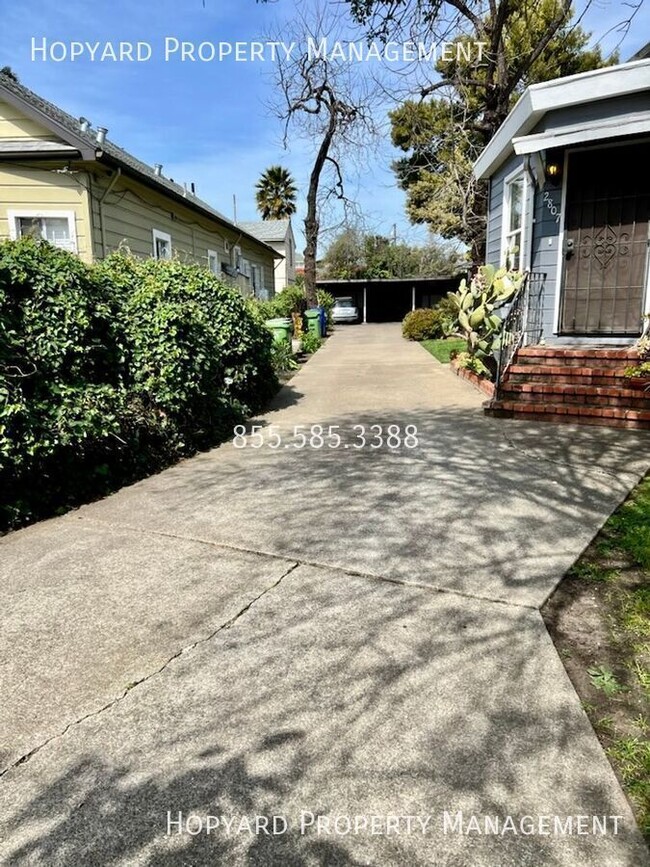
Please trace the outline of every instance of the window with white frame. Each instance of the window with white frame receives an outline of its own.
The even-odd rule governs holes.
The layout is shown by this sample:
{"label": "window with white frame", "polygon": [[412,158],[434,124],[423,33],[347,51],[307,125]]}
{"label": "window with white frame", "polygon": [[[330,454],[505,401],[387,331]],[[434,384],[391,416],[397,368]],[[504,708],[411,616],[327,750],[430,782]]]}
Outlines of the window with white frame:
{"label": "window with white frame", "polygon": [[526,205],[528,192],[525,173],[521,172],[506,179],[504,185],[503,222],[503,236],[502,265],[515,270],[520,270],[526,267],[527,253],[526,246],[527,242]]}
{"label": "window with white frame", "polygon": [[77,244],[74,212],[26,212],[10,211],[8,215],[10,236],[14,240],[23,237],[32,237],[46,241],[54,246],[76,253],[77,249]]}
{"label": "window with white frame", "polygon": [[208,250],[207,256],[208,262],[208,267],[211,272],[216,275],[219,276],[221,273],[219,258],[218,253],[213,250]]}
{"label": "window with white frame", "polygon": [[160,260],[167,260],[172,258],[172,243],[171,236],[167,233],[154,229],[153,232],[153,254],[155,259]]}

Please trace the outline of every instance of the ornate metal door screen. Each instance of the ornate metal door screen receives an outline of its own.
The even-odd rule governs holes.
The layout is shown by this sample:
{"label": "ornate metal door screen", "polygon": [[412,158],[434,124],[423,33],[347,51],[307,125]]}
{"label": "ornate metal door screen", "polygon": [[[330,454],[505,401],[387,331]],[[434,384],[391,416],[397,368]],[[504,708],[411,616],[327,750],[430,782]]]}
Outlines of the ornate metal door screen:
{"label": "ornate metal door screen", "polygon": [[639,335],[641,331],[647,282],[650,199],[650,143],[638,145],[616,146],[569,154],[567,185],[564,252],[565,260],[563,279],[560,329],[565,334]]}

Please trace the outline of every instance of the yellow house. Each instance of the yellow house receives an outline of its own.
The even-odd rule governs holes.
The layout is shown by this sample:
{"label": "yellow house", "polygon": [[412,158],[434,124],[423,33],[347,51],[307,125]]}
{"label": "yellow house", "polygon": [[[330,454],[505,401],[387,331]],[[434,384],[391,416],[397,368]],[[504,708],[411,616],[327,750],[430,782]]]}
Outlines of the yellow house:
{"label": "yellow house", "polygon": [[239,287],[243,294],[270,298],[274,293],[274,267],[279,254],[270,246],[236,225],[195,195],[193,184],[189,189],[164,176],[161,164],[151,168],[111,142],[102,126],[94,129],[85,118],[76,119],[7,76],[0,74],[0,238],[17,238],[27,234],[34,234],[73,252],[89,263],[102,258],[121,247],[127,247],[136,256],[161,258],[178,257],[203,265]]}

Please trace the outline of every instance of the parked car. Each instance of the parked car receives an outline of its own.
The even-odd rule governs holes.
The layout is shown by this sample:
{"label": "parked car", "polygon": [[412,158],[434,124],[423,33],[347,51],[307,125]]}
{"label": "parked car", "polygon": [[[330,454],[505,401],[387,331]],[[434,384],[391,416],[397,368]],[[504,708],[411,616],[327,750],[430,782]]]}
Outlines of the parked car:
{"label": "parked car", "polygon": [[332,321],[335,323],[355,323],[359,321],[359,312],[351,296],[337,298],[332,309]]}

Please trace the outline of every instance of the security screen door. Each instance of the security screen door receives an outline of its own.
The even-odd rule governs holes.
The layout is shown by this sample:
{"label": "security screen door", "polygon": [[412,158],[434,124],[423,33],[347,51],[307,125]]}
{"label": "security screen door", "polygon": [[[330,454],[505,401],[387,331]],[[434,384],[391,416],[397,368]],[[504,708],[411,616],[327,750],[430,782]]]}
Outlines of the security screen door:
{"label": "security screen door", "polygon": [[562,294],[560,329],[562,334],[609,335],[638,335],[641,331],[648,277],[648,232],[650,208],[650,141],[642,144],[608,147],[570,153],[568,162]]}

